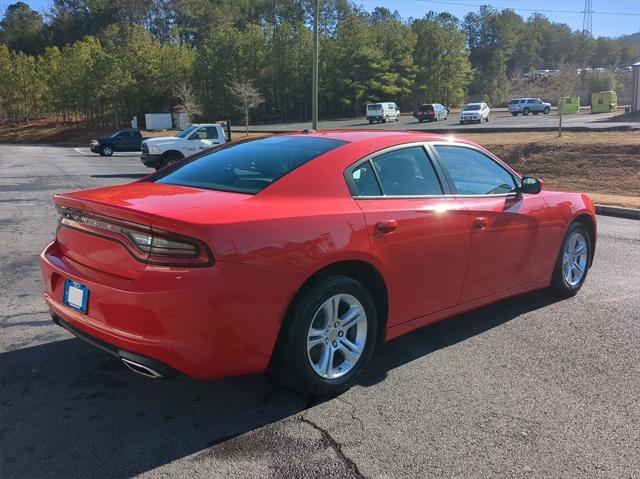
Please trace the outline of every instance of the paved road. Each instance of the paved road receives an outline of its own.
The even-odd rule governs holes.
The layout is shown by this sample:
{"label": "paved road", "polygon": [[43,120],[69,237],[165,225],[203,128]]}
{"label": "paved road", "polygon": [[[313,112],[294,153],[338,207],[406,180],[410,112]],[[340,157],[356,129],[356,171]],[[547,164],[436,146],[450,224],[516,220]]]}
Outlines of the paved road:
{"label": "paved road", "polygon": [[[519,131],[544,130],[557,128],[558,122],[557,111],[553,111],[548,115],[530,115],[526,117],[521,115],[514,117],[505,111],[496,111],[491,114],[491,121],[487,123],[459,125],[456,114],[452,113],[447,121],[428,123],[420,123],[414,118],[408,115],[402,116],[398,122],[368,124],[364,117],[352,119],[327,121],[319,121],[319,129],[348,129],[365,128],[437,131],[445,132],[454,131],[480,132],[485,131]],[[601,129],[624,128],[640,129],[640,122],[627,122],[611,121],[612,117],[617,116],[620,112],[614,113],[591,114],[587,112],[583,112],[577,115],[564,115],[563,124],[567,129]],[[250,132],[269,132],[298,131],[310,128],[310,122],[291,123],[250,126]],[[235,126],[232,131],[245,131],[241,126]]]}
{"label": "paved road", "polygon": [[187,380],[152,381],[129,373],[112,357],[92,348],[51,323],[40,295],[42,287],[36,256],[54,234],[55,216],[50,199],[53,192],[123,182],[146,172],[135,155],[105,159],[64,148],[0,146],[0,289],[0,407],[0,475],[3,479],[46,477],[196,477],[381,477],[640,478],[640,222],[601,217],[597,258],[584,288],[576,298],[560,301],[546,292],[529,294],[448,320],[391,342],[379,351],[361,383],[338,399],[313,405],[284,389],[275,388],[264,375],[204,383]]}

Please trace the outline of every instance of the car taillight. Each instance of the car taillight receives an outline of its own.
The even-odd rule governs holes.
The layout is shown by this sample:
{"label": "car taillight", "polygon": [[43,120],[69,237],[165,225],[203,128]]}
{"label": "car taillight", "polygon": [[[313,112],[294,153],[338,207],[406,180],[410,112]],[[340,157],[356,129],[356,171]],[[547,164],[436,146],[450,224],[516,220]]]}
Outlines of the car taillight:
{"label": "car taillight", "polygon": [[103,237],[121,243],[135,259],[151,264],[169,266],[211,266],[214,262],[212,254],[206,244],[200,240],[151,227],[114,218],[64,207],[57,205],[58,227],[67,227]]}

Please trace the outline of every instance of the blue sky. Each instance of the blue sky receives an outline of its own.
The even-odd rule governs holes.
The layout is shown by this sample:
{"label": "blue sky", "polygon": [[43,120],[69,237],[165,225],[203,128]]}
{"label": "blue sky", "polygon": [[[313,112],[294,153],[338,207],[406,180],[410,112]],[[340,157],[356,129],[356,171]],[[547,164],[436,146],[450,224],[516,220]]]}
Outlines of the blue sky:
{"label": "blue sky", "polygon": [[[469,11],[475,11],[481,4],[489,4],[496,8],[512,8],[525,18],[534,13],[526,10],[533,10],[543,13],[552,20],[568,24],[573,30],[582,28],[584,0],[439,0],[355,0],[355,4],[359,4],[368,10],[372,10],[377,6],[384,6],[392,10],[397,10],[404,18],[413,17],[420,18],[430,10],[438,12],[448,11],[461,18]],[[593,36],[610,36],[614,37],[640,31],[640,0],[592,0],[594,13],[593,18]],[[24,0],[33,8],[39,11],[45,11],[52,4],[52,0]],[[2,11],[14,1],[0,0],[0,10]],[[599,14],[598,12],[606,12],[619,13],[624,15],[617,15]],[[557,11],[577,12],[579,13],[561,13]]]}

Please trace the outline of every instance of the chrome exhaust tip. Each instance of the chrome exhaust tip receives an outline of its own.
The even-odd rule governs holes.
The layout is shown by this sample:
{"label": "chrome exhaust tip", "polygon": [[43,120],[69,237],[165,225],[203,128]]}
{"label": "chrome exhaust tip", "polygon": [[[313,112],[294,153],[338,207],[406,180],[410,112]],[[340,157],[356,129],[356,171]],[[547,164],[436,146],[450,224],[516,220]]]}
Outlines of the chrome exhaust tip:
{"label": "chrome exhaust tip", "polygon": [[162,377],[162,375],[156,371],[150,368],[149,367],[122,357],[121,356],[121,361],[132,371],[143,376],[155,379]]}

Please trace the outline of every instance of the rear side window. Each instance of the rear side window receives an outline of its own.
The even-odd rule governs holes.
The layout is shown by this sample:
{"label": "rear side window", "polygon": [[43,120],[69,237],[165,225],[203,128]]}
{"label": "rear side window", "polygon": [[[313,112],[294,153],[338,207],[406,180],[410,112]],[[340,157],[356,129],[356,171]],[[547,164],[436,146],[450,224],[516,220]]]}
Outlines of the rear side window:
{"label": "rear side window", "polygon": [[434,169],[423,147],[417,146],[395,150],[375,157],[372,161],[381,184],[383,194],[391,196],[417,195],[442,195],[442,189]]}
{"label": "rear side window", "polygon": [[516,187],[516,182],[511,174],[492,159],[479,151],[470,148],[455,146],[436,145],[436,150],[439,156],[441,165],[447,170],[459,194],[464,195],[475,195],[502,194],[514,191]]}
{"label": "rear side window", "polygon": [[179,164],[176,168],[160,174],[151,180],[158,183],[179,185],[190,187],[252,194],[256,194],[288,173],[319,156],[345,144],[346,142],[332,139],[298,136],[277,136],[223,146],[207,154]]}
{"label": "rear side window", "polygon": [[363,163],[353,170],[351,174],[356,190],[358,196],[378,196],[382,195],[378,182],[375,176],[371,162],[369,161]]}

